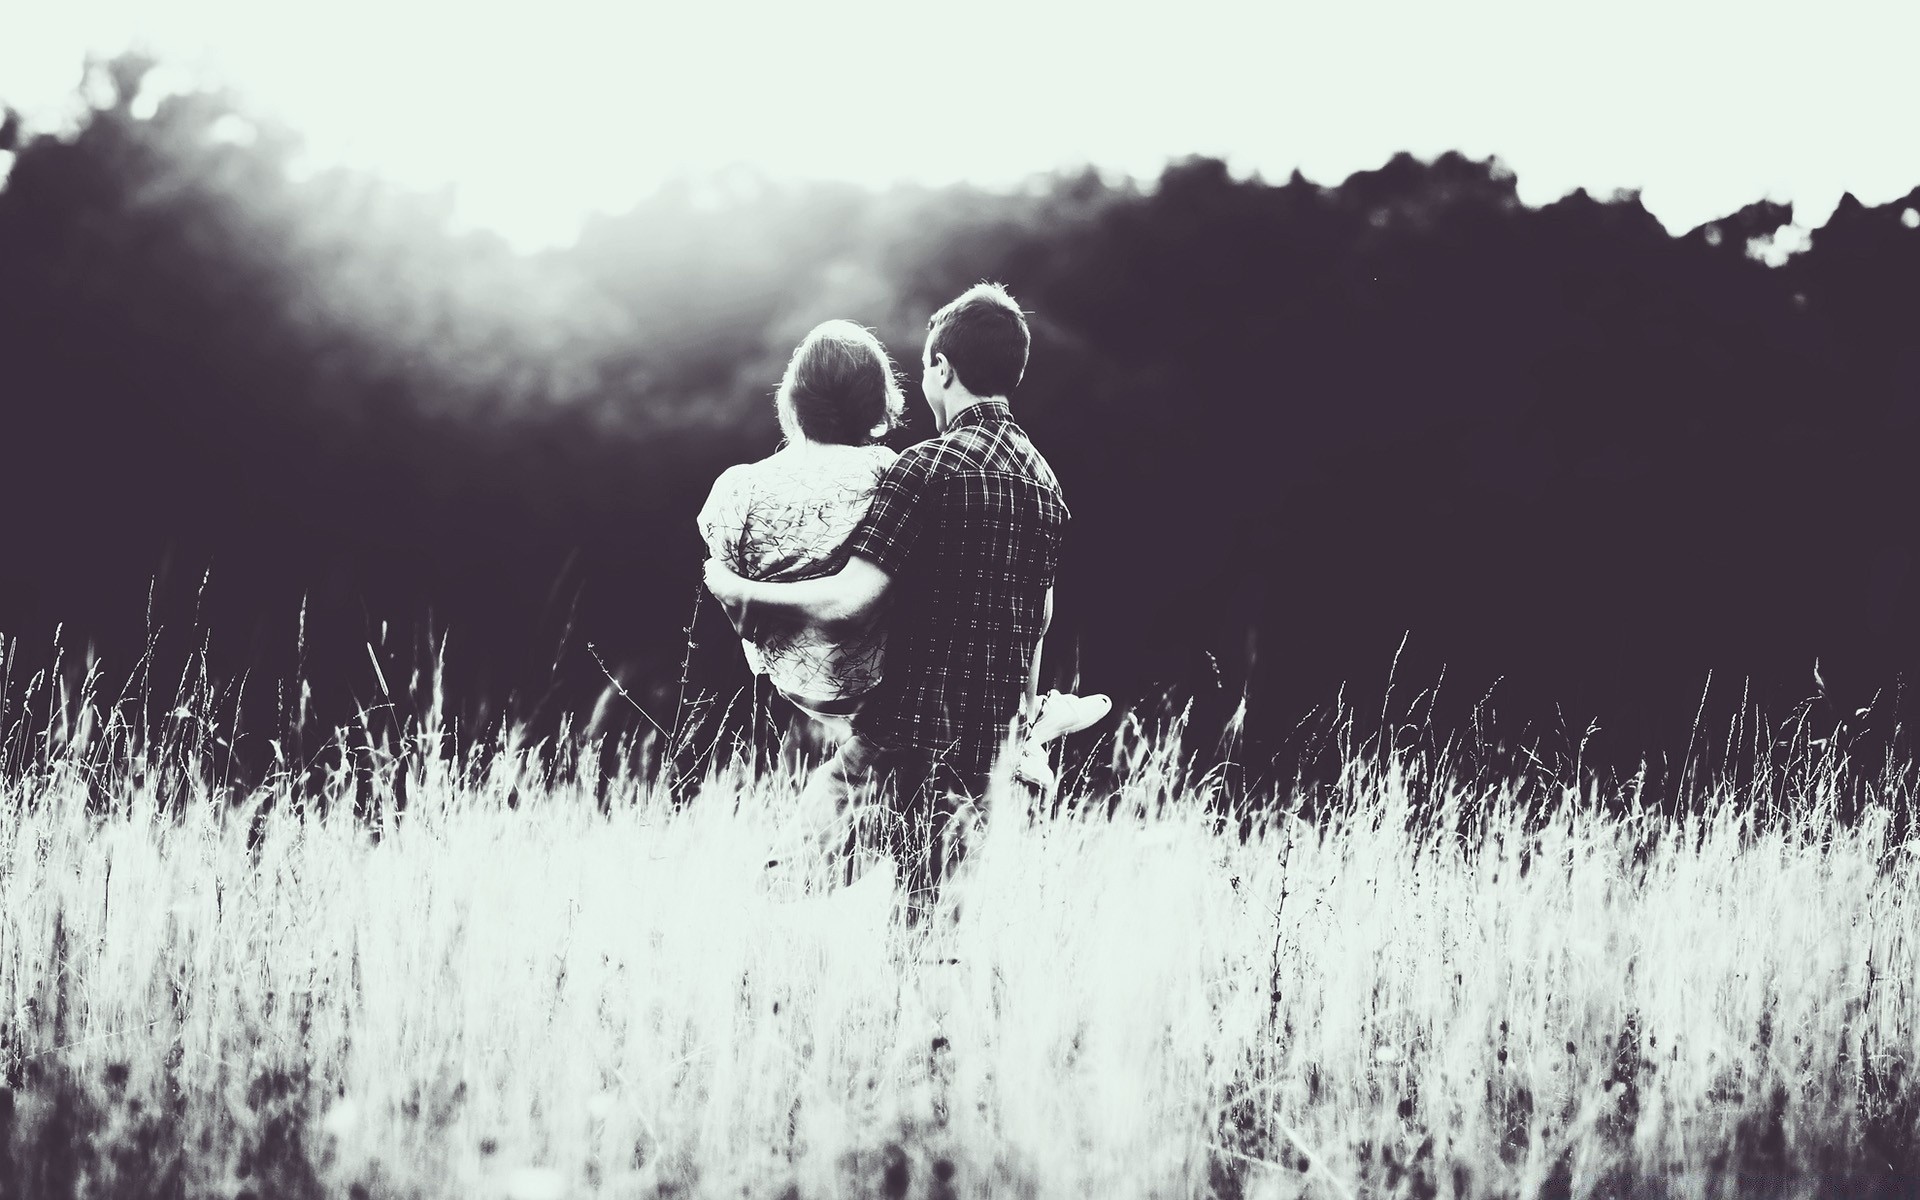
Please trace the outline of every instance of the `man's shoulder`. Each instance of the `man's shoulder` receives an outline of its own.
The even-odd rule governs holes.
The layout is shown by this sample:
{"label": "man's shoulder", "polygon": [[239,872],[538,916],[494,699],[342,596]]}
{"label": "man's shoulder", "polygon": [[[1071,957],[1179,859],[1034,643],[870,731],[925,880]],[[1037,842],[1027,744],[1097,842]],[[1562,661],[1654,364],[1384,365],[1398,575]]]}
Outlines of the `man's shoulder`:
{"label": "man's shoulder", "polygon": [[1050,465],[1021,427],[1011,422],[1006,422],[985,431],[968,450],[965,470],[1006,480],[1018,481],[1021,486],[1031,485],[1045,492],[1056,494],[1060,492],[1060,485]]}
{"label": "man's shoulder", "polygon": [[1017,425],[1009,427],[1008,436],[1010,449],[1019,462],[1021,469],[1049,487],[1058,490],[1058,481],[1049,462],[1032,441],[1024,429]]}
{"label": "man's shoulder", "polygon": [[996,426],[971,425],[955,429],[909,447],[888,467],[883,479],[915,492],[943,494],[976,486],[968,481],[997,480],[992,486],[1032,487],[1061,502],[1061,487],[1050,465],[1018,427],[1005,422]]}
{"label": "man's shoulder", "polygon": [[962,430],[939,435],[908,447],[886,468],[886,475],[896,479],[930,480],[968,469],[975,464],[978,455],[970,441],[959,436],[967,431]]}

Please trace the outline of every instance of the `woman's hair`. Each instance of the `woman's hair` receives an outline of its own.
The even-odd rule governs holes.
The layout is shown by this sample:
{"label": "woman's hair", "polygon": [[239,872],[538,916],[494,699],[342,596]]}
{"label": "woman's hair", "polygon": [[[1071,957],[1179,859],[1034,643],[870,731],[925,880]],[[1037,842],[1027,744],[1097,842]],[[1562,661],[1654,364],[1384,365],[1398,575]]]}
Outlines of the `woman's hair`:
{"label": "woman's hair", "polygon": [[809,332],[793,353],[775,396],[780,425],[790,441],[859,445],[876,440],[900,424],[904,415],[904,398],[887,352],[872,332],[847,320],[828,320]]}

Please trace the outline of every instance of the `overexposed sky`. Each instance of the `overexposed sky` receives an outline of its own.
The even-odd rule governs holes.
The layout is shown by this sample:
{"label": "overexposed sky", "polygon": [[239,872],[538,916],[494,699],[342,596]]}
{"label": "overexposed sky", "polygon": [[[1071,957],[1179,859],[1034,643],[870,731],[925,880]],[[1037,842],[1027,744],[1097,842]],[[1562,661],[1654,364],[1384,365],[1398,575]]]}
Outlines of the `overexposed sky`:
{"label": "overexposed sky", "polygon": [[1328,184],[1397,152],[1498,154],[1517,174],[1524,199],[1544,204],[1579,186],[1601,195],[1638,187],[1648,208],[1675,233],[1764,197],[1794,201],[1800,226],[1823,224],[1843,190],[1880,204],[1920,184],[1920,105],[1911,89],[1920,3],[1825,0],[1821,3],[1491,0],[1286,5],[1189,0],[1157,6],[1028,2],[780,4],[334,0],[325,5],[235,0],[70,0],[12,16],[0,47],[0,95],[45,128],[69,119],[82,53],[142,44],[188,72],[226,81],[305,132],[315,164],[345,160],[420,186],[454,185],[461,221],[498,229],[524,247],[567,241],[587,211],[623,209],[668,175],[745,163],[774,176],[1006,184],[1057,166],[1085,163],[1151,176],[1171,157],[1204,152],[1278,180],[1295,168]]}

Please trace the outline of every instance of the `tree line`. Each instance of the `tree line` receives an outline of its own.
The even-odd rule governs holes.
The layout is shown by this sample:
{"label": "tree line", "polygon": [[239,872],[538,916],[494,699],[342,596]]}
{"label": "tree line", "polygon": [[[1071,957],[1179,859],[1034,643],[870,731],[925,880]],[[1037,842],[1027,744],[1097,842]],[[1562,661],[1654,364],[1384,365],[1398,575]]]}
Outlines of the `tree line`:
{"label": "tree line", "polygon": [[[671,708],[682,683],[720,692],[745,682],[736,652],[695,600],[701,550],[691,520],[717,471],[776,446],[770,393],[794,342],[818,320],[845,316],[874,327],[911,379],[926,313],[978,278],[1002,280],[1032,312],[1036,346],[1015,410],[1060,476],[1073,513],[1048,672],[1122,700],[1190,696],[1216,726],[1244,697],[1251,729],[1276,739],[1335,699],[1448,727],[1497,713],[1504,729],[1567,728],[1624,764],[1686,744],[1703,711],[1871,713],[1890,729],[1917,656],[1913,460],[1920,436],[1920,191],[1875,209],[1847,197],[1805,251],[1771,267],[1751,252],[1793,215],[1766,201],[1674,237],[1629,193],[1526,206],[1501,162],[1403,156],[1334,184],[1240,178],[1209,158],[1178,162],[1147,184],[1073,170],[1004,191],[777,183],[742,174],[668,184],[621,215],[594,217],[572,247],[521,255],[493,234],[452,232],[447,196],[406,192],[351,170],[300,171],[298,138],[217,91],[175,95],[135,115],[146,60],[96,63],[112,98],[69,137],[0,132],[17,159],[0,198],[0,630],[28,660],[59,626],[126,671],[161,627],[175,655],[204,654],[221,678],[304,679],[326,720],[366,703],[368,652],[415,664],[444,646],[450,690],[474,711],[541,721],[590,708],[613,670],[641,705]],[[917,407],[902,444],[931,432]]]}

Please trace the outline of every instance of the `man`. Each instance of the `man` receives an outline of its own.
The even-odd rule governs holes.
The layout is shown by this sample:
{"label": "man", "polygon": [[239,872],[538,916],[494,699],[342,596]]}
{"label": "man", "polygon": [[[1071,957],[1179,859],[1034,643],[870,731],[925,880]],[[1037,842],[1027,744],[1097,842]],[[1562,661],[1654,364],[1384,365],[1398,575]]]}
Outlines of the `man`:
{"label": "man", "polygon": [[840,812],[856,796],[890,787],[895,799],[893,846],[902,856],[911,894],[935,890],[952,848],[948,830],[960,796],[979,800],[1037,690],[1040,643],[1052,616],[1052,594],[1068,512],[1053,472],[1012,417],[1008,398],[1023,376],[1031,343],[1025,315],[1002,286],[982,283],[929,318],[921,385],[939,435],[907,450],[881,475],[869,510],[849,541],[850,559],[837,573],[800,582],[770,583],[742,579],[714,560],[707,564],[708,587],[739,623],[798,622],[833,630],[862,629],[886,613],[887,645],[882,677],[852,720],[852,734],[807,785],[808,801]]}

